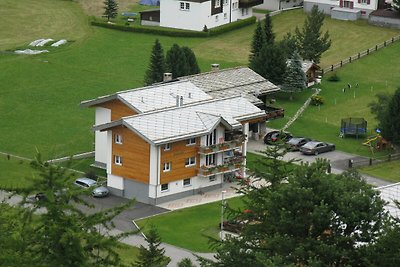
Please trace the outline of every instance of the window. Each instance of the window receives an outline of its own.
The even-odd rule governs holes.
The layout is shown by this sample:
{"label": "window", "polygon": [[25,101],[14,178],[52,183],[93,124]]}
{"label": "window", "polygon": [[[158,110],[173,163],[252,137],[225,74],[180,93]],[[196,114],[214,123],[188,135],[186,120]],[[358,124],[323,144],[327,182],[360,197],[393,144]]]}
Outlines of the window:
{"label": "window", "polygon": [[217,181],[216,180],[216,176],[214,175],[210,176],[209,177],[209,182]]}
{"label": "window", "polygon": [[206,136],[206,146],[214,145],[216,142],[216,129],[214,129],[214,131],[210,134]]}
{"label": "window", "polygon": [[168,151],[171,150],[171,145],[172,144],[168,143],[164,145],[164,151]]}
{"label": "window", "polygon": [[180,8],[181,10],[185,9],[185,3],[184,2],[180,2]]}
{"label": "window", "polygon": [[190,10],[190,3],[186,3],[185,5],[185,9],[188,10]]}
{"label": "window", "polygon": [[167,172],[171,170],[171,164],[172,166],[171,162],[166,162],[165,164],[164,162],[163,171],[166,172]]}
{"label": "window", "polygon": [[186,167],[193,166],[196,164],[196,157],[189,157],[191,158],[187,158],[185,162],[185,165]]}
{"label": "window", "polygon": [[353,7],[353,2],[351,1],[343,1],[343,6],[344,8],[348,8],[352,9]]}
{"label": "window", "polygon": [[192,145],[196,144],[196,138],[191,138],[187,140],[187,145]]}
{"label": "window", "polygon": [[118,155],[115,155],[114,160],[116,161],[114,161],[116,165],[122,165],[122,157]]}
{"label": "window", "polygon": [[180,2],[180,10],[190,10],[190,3],[184,2]]}
{"label": "window", "polygon": [[169,184],[168,183],[166,184],[161,184],[161,191],[167,191],[169,188]]}
{"label": "window", "polygon": [[212,154],[210,155],[206,155],[206,166],[215,165],[216,161],[216,154]]}
{"label": "window", "polygon": [[224,5],[227,5],[228,4],[228,0],[224,0]]}
{"label": "window", "polygon": [[191,179],[189,178],[185,179],[183,181],[183,186],[187,186],[191,185]]}
{"label": "window", "polygon": [[114,139],[115,143],[118,144],[122,144],[122,135],[118,134],[115,134]]}
{"label": "window", "polygon": [[215,0],[215,8],[216,8],[220,7],[221,3],[221,0]]}

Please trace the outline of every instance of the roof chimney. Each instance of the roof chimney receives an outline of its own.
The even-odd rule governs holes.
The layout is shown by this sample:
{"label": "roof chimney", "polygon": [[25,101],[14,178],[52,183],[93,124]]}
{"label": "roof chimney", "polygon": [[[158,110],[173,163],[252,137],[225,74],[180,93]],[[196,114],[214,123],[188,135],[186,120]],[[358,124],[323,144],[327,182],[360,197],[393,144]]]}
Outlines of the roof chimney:
{"label": "roof chimney", "polygon": [[180,97],[178,94],[176,97],[176,107],[180,107]]}
{"label": "roof chimney", "polygon": [[163,76],[163,82],[167,82],[172,81],[172,73],[164,73]]}
{"label": "roof chimney", "polygon": [[178,106],[183,106],[183,96],[180,96],[180,105]]}
{"label": "roof chimney", "polygon": [[213,64],[211,64],[211,71],[218,71],[219,69],[219,64],[215,63]]}
{"label": "roof chimney", "polygon": [[190,91],[188,94],[188,98],[192,98],[192,93]]}

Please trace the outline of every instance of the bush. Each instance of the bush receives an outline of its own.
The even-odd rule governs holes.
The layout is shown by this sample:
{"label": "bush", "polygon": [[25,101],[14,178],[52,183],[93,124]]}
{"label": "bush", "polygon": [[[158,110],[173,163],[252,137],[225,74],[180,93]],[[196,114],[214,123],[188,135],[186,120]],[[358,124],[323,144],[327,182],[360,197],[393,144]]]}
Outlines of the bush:
{"label": "bush", "polygon": [[317,106],[322,105],[324,102],[324,98],[322,96],[316,95],[314,96],[312,96],[311,99],[311,104]]}
{"label": "bush", "polygon": [[93,169],[89,169],[85,174],[85,177],[92,179],[97,181],[98,176],[97,175]]}
{"label": "bush", "polygon": [[333,75],[328,78],[328,81],[335,82],[341,81],[340,80],[340,79],[335,72]]}
{"label": "bush", "polygon": [[[203,37],[214,36],[230,31],[244,27],[255,23],[257,18],[253,17],[242,20],[234,22],[211,29],[209,29],[205,26],[202,31],[196,31],[184,30],[169,28],[155,26],[151,26],[133,25],[135,26],[116,24],[110,24],[102,20],[92,17],[91,20],[91,25],[101,27],[123,31],[131,32],[146,33],[161,35],[177,37]],[[203,30],[207,29],[207,31]]]}

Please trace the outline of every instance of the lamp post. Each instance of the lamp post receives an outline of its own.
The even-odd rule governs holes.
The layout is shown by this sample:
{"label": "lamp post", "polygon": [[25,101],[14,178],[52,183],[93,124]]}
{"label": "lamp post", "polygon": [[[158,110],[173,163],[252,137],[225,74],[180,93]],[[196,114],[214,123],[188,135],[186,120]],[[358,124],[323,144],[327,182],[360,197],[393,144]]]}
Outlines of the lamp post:
{"label": "lamp post", "polygon": [[225,208],[224,194],[227,192],[224,190],[222,191],[221,192],[221,196],[222,200],[221,205],[221,216],[220,233],[220,237],[222,241],[223,239],[223,230],[224,214],[224,206]]}

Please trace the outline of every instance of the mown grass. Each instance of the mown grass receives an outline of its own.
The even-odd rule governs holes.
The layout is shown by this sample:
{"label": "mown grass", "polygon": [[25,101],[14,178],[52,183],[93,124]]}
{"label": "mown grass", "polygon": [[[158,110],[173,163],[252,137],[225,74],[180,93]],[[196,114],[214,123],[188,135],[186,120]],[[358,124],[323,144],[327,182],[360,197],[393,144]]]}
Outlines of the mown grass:
{"label": "mown grass", "polygon": [[[210,238],[218,238],[221,209],[221,202],[213,202],[215,203],[206,204],[189,208],[178,210],[168,213],[137,221],[138,225],[142,228],[144,227],[144,233],[152,224],[156,227],[164,243],[165,242],[179,247],[183,247],[196,252],[211,252],[212,250],[209,243]],[[243,206],[242,198],[236,198],[227,199],[228,205],[232,208],[238,208]]]}
{"label": "mown grass", "polygon": [[395,160],[397,161],[392,161],[378,164],[366,167],[359,168],[359,172],[364,173],[372,176],[379,177],[392,182],[400,182],[400,160]]}
{"label": "mown grass", "polygon": [[125,265],[126,266],[132,266],[132,264],[136,261],[139,254],[139,248],[131,246],[125,244],[121,244],[121,247],[117,248],[116,251],[119,255],[121,259],[121,263]]}
{"label": "mown grass", "polygon": [[12,158],[12,157],[8,160],[6,156],[0,155],[0,186],[3,188],[8,189],[21,188],[30,185],[30,178],[37,174],[30,166],[30,162],[28,161]]}
{"label": "mown grass", "polygon": [[0,11],[0,51],[14,48],[18,46],[25,46],[34,40],[42,38],[77,40],[85,39],[90,31],[87,18],[78,4],[73,1],[51,0],[23,0],[19,1],[9,0],[2,0]]}

